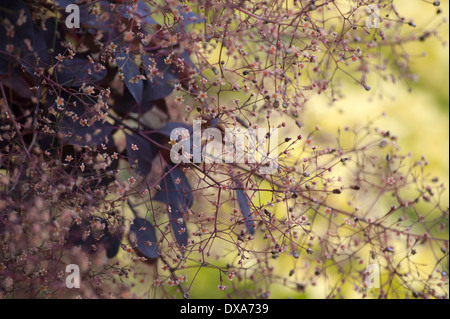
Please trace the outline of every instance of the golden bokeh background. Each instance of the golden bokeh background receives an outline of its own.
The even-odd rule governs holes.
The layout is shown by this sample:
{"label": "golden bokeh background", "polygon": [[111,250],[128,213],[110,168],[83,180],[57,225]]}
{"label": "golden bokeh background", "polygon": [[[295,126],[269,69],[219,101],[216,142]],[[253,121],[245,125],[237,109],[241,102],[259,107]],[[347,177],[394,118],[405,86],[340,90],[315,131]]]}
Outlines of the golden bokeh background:
{"label": "golden bokeh background", "polygon": [[[439,37],[431,37],[425,41],[406,45],[405,50],[410,53],[412,59],[410,64],[412,71],[418,75],[418,82],[407,82],[399,78],[396,84],[371,75],[368,81],[372,89],[369,93],[350,80],[344,80],[343,98],[332,105],[328,96],[316,95],[308,103],[304,116],[305,131],[313,130],[315,125],[319,124],[323,132],[334,133],[344,126],[363,125],[372,120],[377,119],[376,126],[398,136],[398,142],[404,154],[411,152],[416,161],[424,154],[431,165],[426,169],[429,174],[436,177],[447,186],[449,185],[449,34],[448,23],[439,24],[449,18],[449,0],[441,1],[442,14],[436,15],[431,3],[420,0],[396,0],[395,3],[401,13],[408,17],[414,17],[417,29],[408,28],[407,32],[420,32],[423,28],[438,25]],[[190,281],[195,277],[190,293],[191,298],[225,298],[228,291],[221,291],[217,288],[220,283],[218,269],[202,268],[192,265],[186,269],[185,273]],[[271,298],[322,298],[327,296],[329,287],[326,281],[318,280],[317,285],[303,293],[280,284],[272,285],[266,288],[271,292]],[[289,254],[281,254],[276,263],[274,274],[285,277],[290,269],[296,269],[296,275],[301,279],[305,272],[302,260],[294,260]],[[436,261],[430,252],[425,251],[415,261],[426,265],[428,260]],[[233,256],[220,251],[220,255],[227,256],[215,262],[223,266],[233,261]],[[349,287],[343,286],[345,297],[360,297]],[[148,284],[139,285],[133,290],[139,295],[148,289]],[[217,49],[209,58],[214,63],[218,62]],[[442,204],[443,208],[448,205],[448,191],[446,191]],[[214,249],[225,251],[227,247],[218,243]],[[270,199],[270,194],[260,194],[266,201]],[[428,272],[435,264],[429,265],[423,268]],[[175,294],[176,287],[167,289]],[[368,250],[363,250],[360,254],[368,254]],[[364,269],[365,265],[360,266],[358,270]],[[385,117],[380,117],[381,113],[386,113]],[[158,296],[150,293],[148,297]],[[445,235],[448,239],[448,230]]]}

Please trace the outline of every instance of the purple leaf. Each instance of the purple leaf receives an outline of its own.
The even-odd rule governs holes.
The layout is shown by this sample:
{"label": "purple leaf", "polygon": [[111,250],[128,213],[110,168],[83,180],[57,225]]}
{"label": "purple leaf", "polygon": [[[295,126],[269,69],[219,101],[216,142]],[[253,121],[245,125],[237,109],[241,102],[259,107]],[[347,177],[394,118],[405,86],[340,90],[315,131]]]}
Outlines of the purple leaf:
{"label": "purple leaf", "polygon": [[147,56],[143,56],[143,63],[147,77],[149,74],[148,70],[149,66],[157,68],[159,72],[163,73],[163,77],[154,76],[152,81],[147,81],[144,86],[143,100],[143,104],[150,103],[150,102],[164,98],[171,94],[174,89],[174,83],[176,82],[178,74],[177,73],[172,66],[167,66],[164,62],[164,58],[160,57],[155,58],[156,62],[156,66],[150,63],[150,58]]}
{"label": "purple leaf", "polygon": [[[143,114],[151,110],[156,106],[159,109],[166,113],[168,112],[167,109],[166,101],[163,99],[152,101],[148,103],[144,101],[140,106],[135,102],[133,97],[130,92],[126,90],[121,98],[117,102],[114,106],[110,106],[121,116],[126,116],[132,113]],[[144,86],[145,88],[145,83]]]}
{"label": "purple leaf", "polygon": [[72,4],[76,4],[77,1],[75,0],[55,0],[55,2],[60,6],[58,7],[65,8],[69,5]]}
{"label": "purple leaf", "polygon": [[136,12],[132,12],[132,6],[130,5],[124,5],[121,9],[122,15],[126,18],[132,18],[136,16],[138,16],[144,24],[148,24],[155,25],[158,23],[151,17],[151,12],[150,8],[144,1],[140,0],[139,0]]}
{"label": "purple leaf", "polygon": [[121,243],[121,237],[117,236],[115,234],[113,235],[108,235],[105,239],[103,243],[104,246],[106,250],[107,256],[109,259],[114,258],[117,254],[119,250]]}
{"label": "purple leaf", "polygon": [[129,91],[132,95],[138,104],[142,104],[143,94],[144,88],[144,84],[143,80],[136,78],[141,75],[139,67],[135,63],[132,53],[127,54],[123,53],[120,53],[116,55],[118,67],[122,68],[124,77],[124,82]]}
{"label": "purple leaf", "polygon": [[[84,219],[80,225],[74,223],[70,228],[68,237],[65,244],[69,246],[73,245],[81,247],[85,251],[89,252],[91,254],[95,253],[93,246],[97,246],[102,245],[105,249],[108,258],[113,258],[116,256],[121,243],[122,232],[117,231],[112,235],[109,230],[108,224],[102,217],[93,217],[92,218]],[[103,230],[92,230],[90,226],[94,220],[104,225]],[[82,235],[88,231],[89,231],[89,236],[84,239]]]}
{"label": "purple leaf", "polygon": [[[136,249],[143,255],[148,258],[153,259],[159,258],[159,248],[156,235],[154,226],[148,221],[142,218],[136,218],[130,228],[130,234],[135,236]],[[134,240],[130,238],[130,241]]]}
{"label": "purple leaf", "polygon": [[[71,60],[65,60],[58,65],[58,71],[56,72],[56,76],[59,84],[70,87],[81,87],[82,83],[91,83],[96,82],[102,80],[106,76],[107,72],[106,70],[102,70],[98,73],[94,71],[94,65],[92,64],[86,59],[75,58]],[[91,69],[91,74],[87,73]]]}
{"label": "purple leaf", "polygon": [[169,167],[166,171],[166,175],[165,176],[160,184],[161,190],[155,195],[154,200],[161,202],[171,207],[169,214],[170,216],[170,221],[176,241],[181,246],[187,246],[188,236],[186,223],[184,219],[184,213],[192,206],[194,198],[193,197],[192,189],[185,175],[181,169]]}
{"label": "purple leaf", "polygon": [[[67,110],[75,113],[79,118],[75,121],[69,116],[63,116],[59,129],[64,133],[70,135],[70,136],[66,138],[67,142],[73,145],[86,146],[98,146],[103,143],[109,148],[114,148],[113,133],[118,129],[106,121],[103,123],[99,121],[94,123],[90,123],[89,126],[84,126],[79,122],[82,120],[90,120],[94,115],[90,113],[94,108],[82,106],[67,106]],[[84,103],[89,106],[94,103],[84,96],[82,98]],[[70,100],[70,96],[67,94],[60,95],[64,98],[67,104]],[[49,102],[53,104],[53,101]],[[80,101],[77,102],[81,104]]]}
{"label": "purple leaf", "polygon": [[136,134],[131,135],[127,135],[126,140],[126,146],[128,159],[131,165],[135,165],[135,171],[142,176],[146,176],[150,173],[155,152],[153,152],[153,144],[149,141],[142,137]]}
{"label": "purple leaf", "polygon": [[241,183],[235,180],[236,188],[235,187],[237,199],[240,209],[242,215],[243,215],[244,219],[247,229],[251,235],[254,235],[255,231],[254,224],[251,214],[250,202],[247,196],[243,190],[243,187]]}
{"label": "purple leaf", "polygon": [[[32,91],[30,89],[30,85],[25,80],[23,76],[20,72],[16,70],[12,70],[10,74],[7,76],[0,76],[0,84],[5,86],[12,90],[22,98],[29,99],[34,95]],[[1,65],[1,60],[0,63]],[[0,72],[1,74],[1,69]]]}
{"label": "purple leaf", "polygon": [[[105,1],[96,1],[95,4],[90,3],[86,4],[80,5],[80,22],[83,27],[88,28],[93,28],[88,32],[93,33],[97,31],[95,30],[114,31],[110,29],[112,29],[114,24],[114,16],[111,11],[109,2]],[[108,19],[103,19],[103,17],[93,14],[92,9],[94,6],[99,7],[101,11],[108,14]]]}

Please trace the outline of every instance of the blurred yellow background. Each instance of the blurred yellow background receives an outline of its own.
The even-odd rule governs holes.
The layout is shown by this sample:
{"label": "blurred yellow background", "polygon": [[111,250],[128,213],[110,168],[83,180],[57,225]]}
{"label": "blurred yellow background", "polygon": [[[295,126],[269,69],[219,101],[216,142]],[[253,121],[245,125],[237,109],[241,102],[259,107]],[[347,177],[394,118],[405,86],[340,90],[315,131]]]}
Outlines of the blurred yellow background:
{"label": "blurred yellow background", "polygon": [[[305,115],[309,119],[311,127],[317,123],[325,130],[331,132],[335,131],[344,124],[351,126],[359,123],[363,125],[369,121],[378,118],[384,111],[387,116],[376,121],[376,126],[398,136],[398,142],[404,154],[412,152],[413,160],[419,160],[423,154],[430,163],[427,173],[432,176],[436,176],[445,184],[447,189],[442,199],[441,207],[448,207],[449,199],[449,48],[449,30],[447,21],[449,16],[449,1],[441,1],[441,15],[434,15],[429,3],[422,1],[401,1],[394,1],[401,13],[408,17],[414,17],[418,30],[423,26],[429,27],[444,22],[438,29],[439,37],[408,45],[405,50],[415,57],[411,61],[411,70],[419,76],[418,83],[412,83],[399,80],[394,84],[371,77],[371,85],[375,92],[368,93],[361,90],[359,86],[348,83],[344,90],[345,97],[332,106],[328,106],[328,101],[322,96],[317,96],[310,101],[310,105]],[[416,260],[425,265],[423,269],[429,273],[433,270],[435,257],[429,248],[421,254]],[[324,298],[326,288],[319,285],[307,295],[302,296],[309,298]],[[289,292],[279,286],[280,296],[287,297]],[[358,297],[350,288],[346,292],[347,297]],[[378,96],[381,91],[383,96]]]}
{"label": "blurred yellow background", "polygon": [[[326,132],[334,132],[346,125],[351,126],[365,123],[379,117],[384,111],[388,116],[377,121],[376,126],[398,136],[398,142],[404,155],[410,150],[417,161],[424,154],[430,163],[427,172],[434,176],[438,176],[441,182],[449,185],[449,33],[448,24],[444,23],[438,28],[439,38],[431,37],[425,41],[407,45],[404,49],[412,54],[411,70],[419,76],[418,83],[407,83],[399,78],[396,84],[371,76],[369,82],[372,89],[369,93],[350,80],[346,81],[343,91],[345,96],[333,105],[329,105],[329,97],[317,95],[310,100],[304,114],[306,130],[312,130],[317,123]],[[429,3],[419,0],[396,0],[395,3],[401,13],[408,17],[415,17],[416,30],[436,25],[449,18],[449,0],[441,1],[441,15],[435,15],[436,9]],[[197,273],[199,267],[186,268],[189,283],[195,276],[195,280],[190,292],[191,298],[225,298],[227,291],[219,291],[219,271],[212,268],[203,268]],[[271,298],[324,298],[327,294],[327,285],[323,280],[319,280],[316,285],[305,294],[279,284],[270,286]],[[282,254],[276,263],[275,274],[285,277],[287,272],[294,267],[302,271],[302,260],[293,260],[292,256]],[[231,256],[216,262],[221,265],[232,262]],[[357,297],[350,287],[346,291],[347,297]],[[442,206],[448,205],[448,191],[444,195]],[[136,292],[148,289],[138,285]],[[427,253],[421,255],[422,260],[427,260]],[[215,55],[210,59],[216,63],[218,59]],[[217,243],[216,249],[225,248]],[[414,28],[407,32],[416,32]]]}

